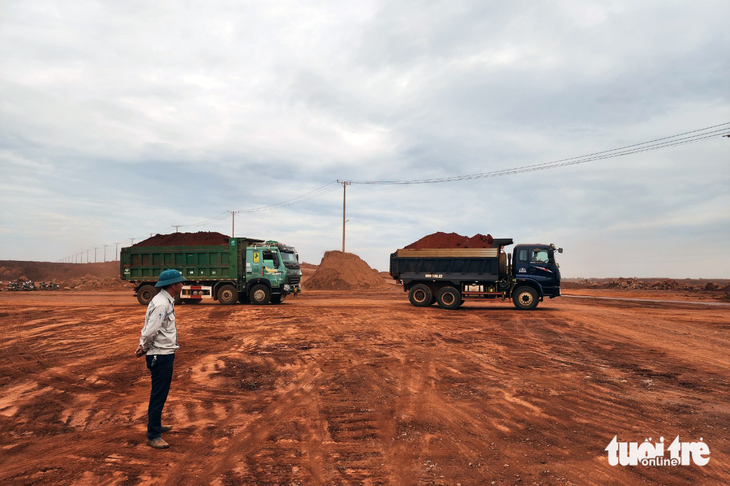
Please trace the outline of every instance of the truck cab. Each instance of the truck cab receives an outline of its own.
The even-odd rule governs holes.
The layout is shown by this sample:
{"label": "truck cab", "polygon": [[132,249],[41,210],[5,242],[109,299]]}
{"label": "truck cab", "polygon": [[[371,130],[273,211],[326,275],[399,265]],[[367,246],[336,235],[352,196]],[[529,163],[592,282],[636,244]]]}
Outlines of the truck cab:
{"label": "truck cab", "polygon": [[561,279],[559,266],[555,258],[555,252],[562,253],[562,248],[556,248],[554,244],[547,245],[543,244],[519,244],[514,247],[513,253],[511,274],[513,281],[513,288],[522,287],[528,287],[534,289],[536,296],[524,295],[527,300],[531,297],[537,297],[540,301],[544,297],[554,298],[561,295],[560,284]]}
{"label": "truck cab", "polygon": [[272,302],[279,303],[288,295],[292,294],[296,295],[300,290],[301,272],[296,251],[292,248],[274,241],[267,241],[262,243],[256,243],[246,248],[245,263],[245,279],[251,302],[256,304]]}

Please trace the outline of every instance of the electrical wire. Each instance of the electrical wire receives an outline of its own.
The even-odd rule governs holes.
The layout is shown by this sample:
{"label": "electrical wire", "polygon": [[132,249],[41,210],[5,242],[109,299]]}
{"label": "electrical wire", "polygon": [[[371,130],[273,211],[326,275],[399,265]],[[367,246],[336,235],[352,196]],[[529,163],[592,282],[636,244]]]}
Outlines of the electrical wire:
{"label": "electrical wire", "polygon": [[[676,146],[683,145],[718,137],[730,137],[727,131],[730,122],[719,124],[674,135],[622,147],[549,162],[487,172],[457,176],[427,179],[403,180],[343,181],[335,180],[300,196],[271,205],[233,211],[224,211],[209,219],[196,223],[185,225],[172,225],[165,229],[185,227],[197,227],[212,224],[227,219],[229,213],[246,213],[267,211],[290,206],[311,200],[325,195],[339,189],[342,184],[379,185],[404,185],[454,182],[511,175],[563,167],[624,156]],[[130,239],[141,240],[148,238],[148,233],[143,236]],[[66,261],[75,258],[75,254],[59,261]]]}
{"label": "electrical wire", "polygon": [[235,212],[255,212],[268,211],[279,208],[291,206],[296,204],[314,199],[330,193],[340,188],[340,184],[336,181],[332,181],[314,190],[297,197],[278,203],[266,206],[240,210]]}
{"label": "electrical wire", "polygon": [[729,126],[730,122],[720,124],[653,140],[576,157],[549,162],[513,168],[480,173],[430,179],[396,180],[347,181],[352,184],[371,185],[404,185],[454,182],[511,175],[522,173],[551,169],[601,160],[686,144],[727,135],[727,128],[717,128]]}

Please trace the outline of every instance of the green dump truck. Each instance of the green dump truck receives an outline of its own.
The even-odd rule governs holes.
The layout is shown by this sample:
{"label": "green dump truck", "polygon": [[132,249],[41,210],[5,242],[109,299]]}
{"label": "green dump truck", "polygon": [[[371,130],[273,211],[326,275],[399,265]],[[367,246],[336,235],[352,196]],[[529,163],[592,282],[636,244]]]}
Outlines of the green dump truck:
{"label": "green dump truck", "polygon": [[134,284],[136,296],[140,304],[147,305],[158,291],[154,286],[160,273],[166,269],[178,269],[187,279],[177,301],[184,303],[197,303],[209,299],[228,305],[238,302],[262,305],[270,303],[279,304],[289,295],[295,295],[300,291],[301,271],[296,250],[292,247],[273,241],[249,238],[230,238],[219,233],[174,233],[169,235],[157,235],[130,247],[122,248],[120,256],[120,272],[121,278]]}

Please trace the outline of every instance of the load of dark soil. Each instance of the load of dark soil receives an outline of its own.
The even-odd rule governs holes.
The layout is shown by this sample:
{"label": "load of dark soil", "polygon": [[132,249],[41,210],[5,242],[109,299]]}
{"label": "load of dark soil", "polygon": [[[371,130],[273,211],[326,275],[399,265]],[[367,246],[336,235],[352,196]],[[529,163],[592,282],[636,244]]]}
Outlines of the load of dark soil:
{"label": "load of dark soil", "polygon": [[158,234],[140,242],[132,246],[135,247],[168,246],[195,246],[199,245],[203,246],[226,245],[229,243],[229,236],[216,232],[201,232],[189,233],[181,232],[183,233]]}
{"label": "load of dark soil", "polygon": [[302,285],[307,290],[375,290],[389,288],[384,279],[357,255],[350,253],[344,253],[340,251],[327,251],[323,257],[321,262],[314,273]]}
{"label": "load of dark soil", "polygon": [[487,235],[477,234],[472,237],[463,236],[456,233],[451,233],[437,232],[426,236],[404,248],[409,249],[431,249],[454,248],[492,248],[492,244],[494,240],[492,236],[488,234]]}

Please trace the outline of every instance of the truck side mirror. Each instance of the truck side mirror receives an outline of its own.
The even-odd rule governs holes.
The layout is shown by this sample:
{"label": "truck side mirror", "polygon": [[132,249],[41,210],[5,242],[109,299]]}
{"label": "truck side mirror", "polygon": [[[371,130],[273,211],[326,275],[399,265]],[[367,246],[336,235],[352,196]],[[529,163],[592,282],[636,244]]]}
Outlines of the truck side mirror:
{"label": "truck side mirror", "polygon": [[558,252],[562,254],[563,252],[563,248],[558,248]]}

